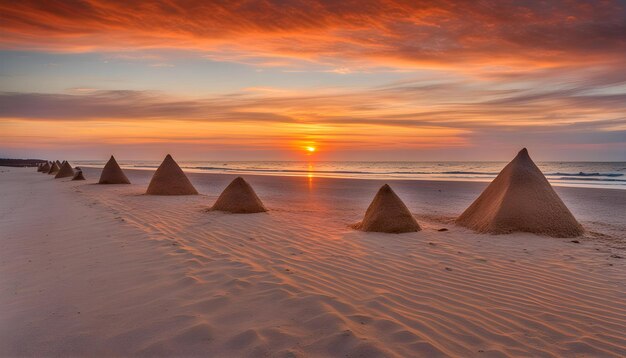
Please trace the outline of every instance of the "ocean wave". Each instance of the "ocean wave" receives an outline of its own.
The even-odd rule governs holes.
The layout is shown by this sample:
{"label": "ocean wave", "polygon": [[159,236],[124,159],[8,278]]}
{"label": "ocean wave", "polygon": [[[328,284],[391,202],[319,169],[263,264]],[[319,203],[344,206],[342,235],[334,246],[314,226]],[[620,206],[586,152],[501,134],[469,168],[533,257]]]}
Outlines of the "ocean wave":
{"label": "ocean wave", "polygon": [[565,177],[560,177],[562,178],[558,178],[558,180],[571,181],[569,180],[584,181],[607,182],[622,182],[626,183],[626,180],[622,179],[602,178],[595,178]]}
{"label": "ocean wave", "polygon": [[[157,168],[160,166],[154,165],[132,165],[132,167],[137,168]],[[127,166],[123,164],[122,164],[122,166]]]}
{"label": "ocean wave", "polygon": [[[265,167],[257,166],[232,166],[231,162],[227,168],[226,163],[222,166],[183,166],[183,168],[207,171],[229,172],[236,173],[250,173],[283,174],[299,175],[316,174],[323,175],[373,176],[382,176],[386,175],[393,176],[448,176],[451,178],[492,178],[498,175],[498,172],[492,171],[470,171],[456,170],[452,171],[424,170],[401,170],[407,167],[393,168],[374,170],[365,170],[358,168],[351,170],[332,169],[320,170],[298,169],[300,168],[283,169],[278,166],[274,167],[270,166]],[[546,177],[555,180],[569,180],[597,179],[592,181],[616,181],[620,182],[624,180],[610,180],[613,178],[624,177],[626,174],[614,172],[566,172],[557,171],[545,173]],[[155,165],[147,164],[139,164],[129,165],[130,167],[141,168],[159,168]]]}
{"label": "ocean wave", "polygon": [[346,171],[338,170],[334,171],[314,170],[287,169],[263,168],[235,168],[213,167],[189,167],[189,169],[210,170],[217,170],[229,172],[255,172],[278,173],[309,173],[332,174],[389,174],[387,173],[372,172],[358,171]]}
{"label": "ocean wave", "polygon": [[442,172],[435,172],[431,174],[445,174],[464,175],[496,175],[499,173],[493,172],[482,172],[464,171],[446,171]]}
{"label": "ocean wave", "polygon": [[[382,162],[377,164],[346,162],[333,162],[319,163],[310,167],[307,163],[281,162],[264,162],[260,163],[252,162],[188,162],[181,165],[182,169],[210,173],[221,173],[259,175],[296,176],[304,177],[308,176],[373,179],[433,180],[476,181],[489,182],[498,175],[501,166],[490,163],[416,163],[414,167],[404,164]],[[586,166],[580,163],[565,165],[541,166],[544,170],[545,175],[551,183],[555,183],[576,186],[583,185],[602,186],[618,188],[626,188],[626,174],[620,171],[623,164],[618,165],[592,164]],[[142,161],[121,163],[123,168],[133,168],[151,170],[158,168],[158,162]],[[76,164],[83,166],[94,165],[101,167],[105,164],[94,161],[82,161]]]}
{"label": "ocean wave", "polygon": [[558,172],[553,174],[549,174],[547,175],[564,176],[572,176],[577,177],[575,176],[588,177],[620,177],[625,175],[621,173],[597,173],[599,172],[591,173],[580,172],[576,173],[564,173]]}
{"label": "ocean wave", "polygon": [[[255,172],[278,173],[309,173],[332,174],[371,174],[375,175],[388,174],[424,175],[482,175],[497,176],[498,172],[463,171],[376,171],[354,170],[318,170],[296,169],[264,168],[254,167],[218,167],[195,166],[188,169],[211,170],[234,171],[243,172],[241,171]],[[620,177],[625,175],[621,173],[587,173],[583,172],[573,173],[567,173],[557,172],[555,173],[546,173],[547,176],[587,177]],[[151,166],[143,166],[146,167],[153,167]]]}
{"label": "ocean wave", "polygon": [[[255,172],[278,173],[308,173],[331,174],[377,175],[452,175],[485,176],[497,176],[499,172],[467,171],[374,171],[352,170],[317,170],[295,169],[263,168],[253,167],[255,168],[243,167],[220,167],[194,166],[189,169],[229,171],[236,172]],[[625,176],[621,173],[584,173],[586,172],[570,173],[557,172],[555,173],[547,173],[546,176],[579,177],[606,177],[608,178]]]}
{"label": "ocean wave", "polygon": [[211,170],[245,172],[257,172],[280,173],[308,173],[331,174],[357,174],[370,175],[396,175],[400,174],[405,175],[490,175],[494,176],[498,174],[494,172],[448,171],[372,171],[354,170],[350,171],[346,170],[317,170],[295,169],[260,168],[251,168],[247,167],[233,168],[217,167],[195,166],[188,169]]}

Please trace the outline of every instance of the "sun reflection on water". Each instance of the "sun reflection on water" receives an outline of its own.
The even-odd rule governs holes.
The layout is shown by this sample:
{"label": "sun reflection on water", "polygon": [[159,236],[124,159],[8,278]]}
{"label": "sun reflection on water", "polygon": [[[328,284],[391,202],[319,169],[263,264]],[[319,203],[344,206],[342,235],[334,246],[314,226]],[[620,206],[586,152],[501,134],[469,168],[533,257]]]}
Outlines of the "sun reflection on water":
{"label": "sun reflection on water", "polygon": [[308,165],[307,170],[308,186],[309,190],[312,190],[313,188],[314,170],[314,168],[313,163],[309,162]]}

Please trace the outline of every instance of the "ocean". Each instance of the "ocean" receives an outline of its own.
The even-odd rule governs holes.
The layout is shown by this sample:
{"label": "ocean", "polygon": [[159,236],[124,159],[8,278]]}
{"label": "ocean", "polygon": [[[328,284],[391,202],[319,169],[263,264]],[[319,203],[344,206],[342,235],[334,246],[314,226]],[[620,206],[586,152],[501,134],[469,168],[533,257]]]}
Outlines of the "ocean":
{"label": "ocean", "polygon": [[[507,163],[503,162],[377,162],[331,161],[308,162],[304,161],[178,161],[179,165],[186,171],[193,172],[292,176],[365,179],[404,180],[441,180],[490,182]],[[626,189],[626,162],[535,162],[553,185],[587,187]],[[117,160],[122,168],[153,170],[159,166],[160,161]],[[76,165],[103,167],[106,161],[86,160],[72,161]]]}

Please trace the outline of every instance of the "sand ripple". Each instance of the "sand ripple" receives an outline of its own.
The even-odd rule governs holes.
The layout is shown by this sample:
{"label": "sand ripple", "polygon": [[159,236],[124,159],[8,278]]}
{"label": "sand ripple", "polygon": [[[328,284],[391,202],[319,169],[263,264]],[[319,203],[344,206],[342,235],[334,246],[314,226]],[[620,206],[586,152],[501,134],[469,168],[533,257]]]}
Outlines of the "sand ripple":
{"label": "sand ripple", "polygon": [[[267,188],[255,186],[271,212],[245,215],[205,212],[216,196],[160,197],[142,195],[142,178],[131,178],[134,184],[121,187],[62,183],[72,196],[57,195],[56,200],[72,207],[65,213],[76,220],[57,226],[59,216],[51,215],[49,221],[35,224],[41,232],[49,231],[61,247],[51,255],[59,262],[49,264],[55,275],[63,277],[62,260],[83,255],[84,275],[73,275],[69,286],[88,285],[89,289],[74,289],[76,299],[54,301],[54,315],[73,316],[71,327],[58,327],[58,335],[48,332],[56,321],[46,312],[23,332],[35,349],[19,351],[24,341],[3,342],[6,352],[35,355],[46,350],[76,355],[95,350],[113,355],[252,356],[298,357],[302,356],[395,357],[424,356],[430,357],[595,356],[626,356],[626,260],[610,258],[608,250],[583,237],[580,244],[528,234],[500,236],[483,235],[427,217],[420,218],[421,232],[395,235],[358,232],[349,228],[365,208],[344,209],[340,204],[323,208],[308,205],[301,201],[287,202],[284,194],[271,195]],[[18,215],[0,211],[0,220],[14,220]],[[84,238],[61,241],[62,236],[76,238],[81,231]],[[75,307],[71,302],[88,302],[91,306]],[[15,309],[22,304],[4,297]],[[195,185],[201,193],[210,191],[204,186]],[[4,286],[18,283],[2,280]],[[17,231],[8,239],[17,240]],[[80,309],[81,320],[74,319]],[[47,190],[49,183],[38,184]],[[438,232],[443,225],[449,231]]]}

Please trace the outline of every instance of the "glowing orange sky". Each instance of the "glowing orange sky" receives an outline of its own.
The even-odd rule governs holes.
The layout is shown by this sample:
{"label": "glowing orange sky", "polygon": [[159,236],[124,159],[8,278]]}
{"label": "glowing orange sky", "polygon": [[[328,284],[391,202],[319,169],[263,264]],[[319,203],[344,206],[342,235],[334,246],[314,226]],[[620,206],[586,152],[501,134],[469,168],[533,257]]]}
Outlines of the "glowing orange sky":
{"label": "glowing orange sky", "polygon": [[2,83],[0,89],[0,155],[43,156],[50,153],[75,158],[93,158],[113,151],[122,157],[142,159],[160,158],[166,150],[186,159],[302,159],[308,146],[316,146],[315,159],[429,160],[480,159],[506,159],[514,147],[530,146],[540,159],[620,160],[626,158],[626,7],[624,1],[279,1],[161,1],[131,4],[93,1],[0,1],[0,47]]}

